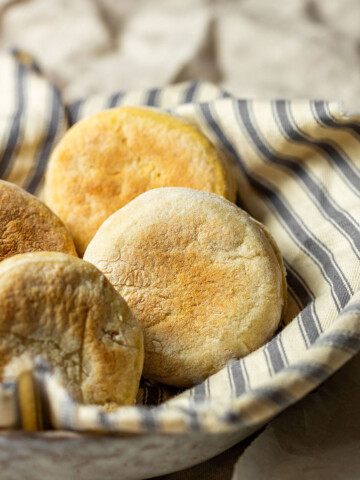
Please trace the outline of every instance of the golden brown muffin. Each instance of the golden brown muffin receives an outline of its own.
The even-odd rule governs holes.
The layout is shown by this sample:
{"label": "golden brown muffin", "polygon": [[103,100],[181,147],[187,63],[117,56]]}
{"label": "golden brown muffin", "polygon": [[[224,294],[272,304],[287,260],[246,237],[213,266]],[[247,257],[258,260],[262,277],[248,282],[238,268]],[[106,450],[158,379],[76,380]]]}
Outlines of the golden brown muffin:
{"label": "golden brown muffin", "polygon": [[75,247],[70,234],[59,218],[43,203],[35,197],[19,187],[11,183],[0,180],[0,261],[6,258],[14,255],[28,252],[43,251],[57,251],[73,255],[76,255]]}
{"label": "golden brown muffin", "polygon": [[15,358],[22,356],[25,352],[34,356],[40,355],[47,359],[61,376],[75,399],[84,403],[102,405],[109,410],[120,405],[131,405],[135,401],[143,364],[143,339],[141,330],[124,300],[111,285],[100,271],[90,264],[75,257],[59,253],[42,252],[17,255],[0,263],[0,380],[3,375],[5,366]]}
{"label": "golden brown muffin", "polygon": [[172,116],[145,108],[122,107],[108,110],[80,121],[67,132],[54,151],[50,159],[45,182],[45,201],[59,216],[67,226],[72,234],[79,254],[83,254],[89,242],[106,218],[143,192],[154,188],[170,186],[180,186],[212,192],[234,201],[235,197],[234,184],[225,161],[206,138],[193,126]]}
{"label": "golden brown muffin", "polygon": [[127,301],[135,316],[143,327],[145,344],[144,376],[168,384],[183,387],[194,385],[219,370],[230,360],[245,356],[269,340],[279,324],[286,300],[286,287],[285,272],[280,255],[274,241],[264,227],[235,205],[217,195],[183,188],[161,188],[144,193],[107,219],[87,248],[84,258],[98,267]]}

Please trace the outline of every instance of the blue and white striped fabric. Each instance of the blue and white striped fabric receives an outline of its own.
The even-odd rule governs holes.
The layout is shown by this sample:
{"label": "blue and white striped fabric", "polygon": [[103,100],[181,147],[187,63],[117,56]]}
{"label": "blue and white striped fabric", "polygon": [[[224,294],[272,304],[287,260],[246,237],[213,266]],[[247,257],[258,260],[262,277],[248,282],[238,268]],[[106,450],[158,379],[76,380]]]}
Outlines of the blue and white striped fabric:
{"label": "blue and white striped fabric", "polygon": [[[0,176],[19,185],[41,197],[42,180],[49,154],[69,125],[101,110],[122,105],[145,105],[161,108],[194,124],[232,160],[238,185],[238,204],[267,226],[279,245],[287,267],[288,305],[282,330],[265,346],[243,359],[233,362],[198,386],[184,392],[144,382],[139,392],[139,406],[122,408],[108,415],[98,407],[77,405],[70,397],[48,365],[38,359],[34,364],[34,383],[40,391],[41,407],[45,427],[83,431],[108,431],[122,433],[143,433],[150,432],[179,433],[193,429],[211,432],[254,429],[315,388],[360,350],[360,118],[346,118],[339,104],[320,101],[253,101],[236,99],[211,84],[196,82],[143,91],[121,91],[111,95],[98,95],[64,106],[58,90],[47,81],[31,61],[19,53],[1,55],[0,59],[1,139]],[[0,386],[0,428],[20,428],[23,424],[19,408],[18,385],[14,382]]]}

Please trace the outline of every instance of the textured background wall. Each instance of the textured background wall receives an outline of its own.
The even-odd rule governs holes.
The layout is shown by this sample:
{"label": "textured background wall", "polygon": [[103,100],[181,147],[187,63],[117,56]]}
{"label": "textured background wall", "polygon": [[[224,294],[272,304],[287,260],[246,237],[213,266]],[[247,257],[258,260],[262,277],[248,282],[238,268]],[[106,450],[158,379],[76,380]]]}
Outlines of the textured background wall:
{"label": "textured background wall", "polygon": [[93,92],[142,87],[150,87],[196,78],[209,80],[221,84],[234,93],[243,97],[270,98],[320,98],[345,100],[348,109],[360,110],[360,1],[354,0],[108,0],[0,0],[0,47],[17,46],[33,54],[63,91],[66,98],[72,100]]}

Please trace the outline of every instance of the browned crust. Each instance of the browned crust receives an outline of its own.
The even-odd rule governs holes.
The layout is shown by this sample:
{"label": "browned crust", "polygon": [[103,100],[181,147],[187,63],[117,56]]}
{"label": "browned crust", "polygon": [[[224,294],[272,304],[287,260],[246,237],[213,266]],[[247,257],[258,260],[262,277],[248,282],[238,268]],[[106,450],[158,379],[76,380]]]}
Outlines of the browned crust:
{"label": "browned crust", "polygon": [[22,253],[40,251],[57,251],[73,255],[76,255],[75,247],[70,234],[59,218],[44,204],[35,197],[19,187],[11,183],[0,180],[0,260]]}
{"label": "browned crust", "polygon": [[227,161],[201,133],[193,126],[172,116],[145,108],[121,107],[103,112],[80,121],[70,129],[58,145],[51,156],[45,182],[45,201],[60,216],[71,232],[80,255],[84,253],[86,247],[104,220],[117,210],[142,193],[150,189],[169,186],[180,186],[212,192],[234,201],[235,197],[235,188]]}
{"label": "browned crust", "polygon": [[177,386],[189,386],[199,382],[220,369],[230,360],[246,355],[268,341],[278,327],[285,303],[286,284],[282,262],[273,240],[259,223],[233,204],[216,195],[182,188],[163,188],[145,193],[114,214],[105,222],[89,245],[84,257],[102,270],[115,287],[125,298],[144,330],[145,342],[145,354],[144,375],[154,380]]}
{"label": "browned crust", "polygon": [[3,374],[5,366],[13,359],[26,353],[35,356],[40,355],[48,360],[62,377],[70,391],[79,402],[102,405],[108,409],[123,405],[132,405],[135,401],[143,363],[143,342],[141,330],[125,302],[101,273],[92,265],[75,257],[59,253],[42,252],[15,256],[6,260],[0,264],[0,379]]}

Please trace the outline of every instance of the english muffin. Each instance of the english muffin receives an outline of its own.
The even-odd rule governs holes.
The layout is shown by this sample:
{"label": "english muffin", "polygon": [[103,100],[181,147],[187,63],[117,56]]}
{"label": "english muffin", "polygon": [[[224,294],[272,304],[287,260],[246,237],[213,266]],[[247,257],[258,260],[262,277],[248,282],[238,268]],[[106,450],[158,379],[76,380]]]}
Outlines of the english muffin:
{"label": "english muffin", "polygon": [[99,270],[92,265],[75,257],[60,253],[39,252],[13,256],[0,263],[0,381],[8,363],[26,353],[33,356],[42,356],[48,360],[62,377],[67,387],[76,400],[89,404],[101,405],[110,410],[121,405],[131,405],[135,401],[143,364],[143,337],[140,327],[123,299]]}
{"label": "english muffin", "polygon": [[176,187],[157,189],[144,193],[107,219],[88,246],[84,258],[99,268],[126,300],[143,329],[145,345],[144,377],[177,387],[187,387],[195,384],[219,370],[230,360],[245,356],[269,340],[279,325],[286,299],[285,271],[275,242],[265,228],[237,206],[214,194]]}
{"label": "english muffin", "polygon": [[106,218],[145,191],[159,187],[179,186],[212,192],[225,197],[232,201],[236,198],[234,184],[225,160],[208,140],[193,126],[173,116],[150,109],[131,107],[121,107],[108,110],[80,121],[71,128],[56,147],[50,159],[46,177],[44,194],[46,203],[55,211],[67,226],[72,234],[79,254],[83,254],[87,245]]}
{"label": "english muffin", "polygon": [[0,180],[0,261],[8,257],[18,254],[39,251],[57,251],[73,255],[77,255],[73,241],[69,232],[58,217],[43,203],[35,197],[19,187],[8,182]]}

